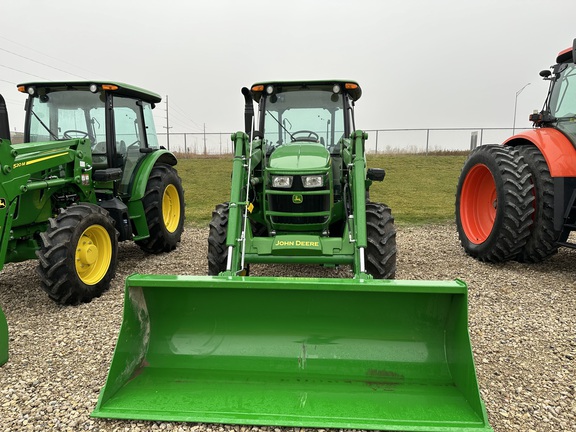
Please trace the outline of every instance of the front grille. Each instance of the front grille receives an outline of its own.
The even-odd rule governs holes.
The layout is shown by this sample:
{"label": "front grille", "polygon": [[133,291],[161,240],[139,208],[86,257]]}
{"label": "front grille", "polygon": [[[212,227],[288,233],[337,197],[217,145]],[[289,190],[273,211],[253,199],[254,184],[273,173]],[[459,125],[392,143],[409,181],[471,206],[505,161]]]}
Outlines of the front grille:
{"label": "front grille", "polygon": [[[330,209],[330,197],[328,194],[324,195],[307,195],[295,190],[293,195],[269,195],[269,207],[271,211],[287,213],[287,216],[272,216],[272,222],[282,224],[322,224],[328,220],[328,216],[290,216],[289,213],[305,213],[328,212]],[[298,195],[302,196],[302,203],[296,204],[292,201],[294,195]]]}

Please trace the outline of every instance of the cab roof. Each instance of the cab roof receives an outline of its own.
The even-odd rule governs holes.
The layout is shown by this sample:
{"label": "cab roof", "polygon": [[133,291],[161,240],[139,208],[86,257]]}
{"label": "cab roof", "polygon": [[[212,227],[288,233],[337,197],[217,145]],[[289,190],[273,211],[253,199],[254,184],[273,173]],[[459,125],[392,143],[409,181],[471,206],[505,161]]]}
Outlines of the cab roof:
{"label": "cab roof", "polygon": [[576,63],[576,39],[574,39],[573,44],[573,46],[565,49],[559,52],[558,56],[557,54],[556,62],[559,63],[569,62],[570,61]]}
{"label": "cab roof", "polygon": [[158,103],[162,100],[160,95],[150,91],[131,85],[119,82],[111,81],[59,81],[55,82],[29,82],[18,84],[18,89],[22,92],[28,92],[28,88],[32,87],[37,88],[41,88],[53,90],[88,90],[92,84],[96,84],[100,91],[104,85],[109,87],[104,90],[112,91],[116,94],[127,97],[139,99],[151,103]]}
{"label": "cab roof", "polygon": [[268,86],[273,86],[274,88],[283,87],[323,87],[325,86],[331,88],[335,85],[340,85],[341,91],[349,95],[353,101],[357,101],[361,97],[362,91],[360,86],[356,81],[348,80],[340,80],[336,79],[334,80],[322,80],[300,81],[273,81],[259,82],[252,85],[251,88],[252,97],[255,102],[258,102]]}

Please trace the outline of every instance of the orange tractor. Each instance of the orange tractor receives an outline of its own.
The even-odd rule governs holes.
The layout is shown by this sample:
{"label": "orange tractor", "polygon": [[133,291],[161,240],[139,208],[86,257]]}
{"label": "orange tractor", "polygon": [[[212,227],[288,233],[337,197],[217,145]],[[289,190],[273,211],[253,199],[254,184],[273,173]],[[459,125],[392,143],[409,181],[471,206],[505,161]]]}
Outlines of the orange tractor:
{"label": "orange tractor", "polygon": [[511,259],[523,262],[539,262],[556,253],[560,246],[576,248],[576,244],[568,238],[576,228],[576,38],[572,48],[565,49],[558,54],[555,65],[539,73],[542,78],[550,82],[549,91],[542,110],[529,116],[535,128],[513,135],[501,145],[483,145],[472,151],[464,165],[459,179],[456,196],[456,222],[460,241],[466,253],[479,260],[489,262],[500,262]]}

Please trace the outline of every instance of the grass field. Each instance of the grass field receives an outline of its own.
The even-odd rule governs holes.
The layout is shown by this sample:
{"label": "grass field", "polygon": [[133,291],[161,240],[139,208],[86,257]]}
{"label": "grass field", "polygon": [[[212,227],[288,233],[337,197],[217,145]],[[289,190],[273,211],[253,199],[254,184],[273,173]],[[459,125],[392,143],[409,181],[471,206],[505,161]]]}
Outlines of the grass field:
{"label": "grass field", "polygon": [[[450,221],[454,220],[454,204],[456,187],[459,174],[466,158],[466,155],[431,155],[395,154],[391,155],[367,155],[368,167],[385,168],[387,178],[381,183],[374,183],[370,190],[371,201],[387,203],[391,208],[397,225],[418,225]],[[211,213],[216,204],[229,200],[232,156],[207,157],[199,156],[195,158],[180,158],[177,168],[185,189],[186,217],[188,225],[202,227],[207,225],[211,218]]]}

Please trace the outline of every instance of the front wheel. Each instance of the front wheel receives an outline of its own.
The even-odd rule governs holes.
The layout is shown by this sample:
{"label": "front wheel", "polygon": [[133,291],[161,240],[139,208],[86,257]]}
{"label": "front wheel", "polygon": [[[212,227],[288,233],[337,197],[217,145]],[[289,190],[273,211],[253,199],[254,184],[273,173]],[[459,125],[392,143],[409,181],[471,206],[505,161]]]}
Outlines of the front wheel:
{"label": "front wheel", "polygon": [[158,165],[153,168],[149,178],[143,200],[145,215],[150,235],[147,239],[137,241],[138,246],[145,252],[155,254],[172,251],[180,241],[184,226],[184,195],[181,180],[175,169],[167,165]]}
{"label": "front wheel", "polygon": [[394,220],[390,208],[384,204],[372,203],[366,203],[366,212],[367,244],[365,257],[366,259],[366,271],[376,279],[395,279],[397,249],[396,246],[396,230],[394,224]]}
{"label": "front wheel", "polygon": [[93,298],[98,297],[109,288],[111,280],[114,276],[117,263],[118,234],[114,227],[114,222],[106,210],[92,204],[78,204],[61,211],[57,218],[51,218],[46,231],[40,234],[42,244],[38,253],[38,270],[42,287],[54,301],[64,305],[74,305],[85,302],[90,302]]}
{"label": "front wheel", "polygon": [[227,232],[229,216],[229,203],[223,203],[217,205],[212,214],[208,239],[208,275],[217,275],[226,270],[228,251],[226,244]]}
{"label": "front wheel", "polygon": [[483,145],[473,150],[464,165],[458,182],[455,207],[457,231],[462,245],[466,253],[480,261],[493,262],[501,262],[515,257],[526,244],[530,231],[534,209],[532,205],[534,200],[533,189],[527,164],[518,151],[511,147],[496,145]]}

